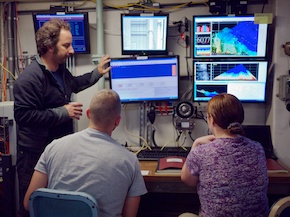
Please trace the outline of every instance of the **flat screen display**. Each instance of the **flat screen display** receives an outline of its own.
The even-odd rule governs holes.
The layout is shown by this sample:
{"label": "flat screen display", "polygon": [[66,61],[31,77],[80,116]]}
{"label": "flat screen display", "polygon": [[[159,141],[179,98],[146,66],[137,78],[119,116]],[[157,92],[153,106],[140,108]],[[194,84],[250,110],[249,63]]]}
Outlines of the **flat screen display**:
{"label": "flat screen display", "polygon": [[167,48],[168,26],[168,14],[146,14],[121,14],[121,37],[122,55],[167,55]]}
{"label": "flat screen display", "polygon": [[267,69],[268,65],[267,61],[193,61],[194,72],[193,93],[193,101],[205,102],[209,101],[214,95],[221,93],[229,93],[235,95],[240,101],[245,102],[265,102],[265,98],[267,73]]}
{"label": "flat screen display", "polygon": [[255,15],[235,16],[208,16],[194,16],[193,19],[193,54],[194,58],[262,58],[266,57],[266,45],[268,24],[259,24],[255,23]]}
{"label": "flat screen display", "polygon": [[89,31],[88,14],[87,12],[81,13],[68,13],[60,12],[58,13],[52,14],[34,13],[33,16],[34,26],[35,32],[47,21],[53,18],[60,19],[67,21],[70,25],[73,39],[72,44],[75,53],[82,53],[86,54],[90,53],[90,42]]}
{"label": "flat screen display", "polygon": [[165,56],[159,57],[155,56],[147,57],[121,58],[112,58],[110,62],[111,69],[109,76],[110,88],[117,92],[119,94],[122,103],[155,101],[171,101],[178,100],[179,96],[179,56]]}

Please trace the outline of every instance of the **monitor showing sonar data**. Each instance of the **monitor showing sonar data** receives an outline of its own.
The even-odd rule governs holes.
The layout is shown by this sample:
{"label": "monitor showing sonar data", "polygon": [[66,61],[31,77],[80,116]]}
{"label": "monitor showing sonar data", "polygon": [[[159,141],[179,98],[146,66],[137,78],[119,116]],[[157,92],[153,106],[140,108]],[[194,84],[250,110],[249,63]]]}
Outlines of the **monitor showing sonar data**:
{"label": "monitor showing sonar data", "polygon": [[267,61],[257,61],[194,61],[193,64],[194,70],[193,93],[193,101],[206,102],[212,97],[217,94],[222,93],[229,93],[235,95],[240,101],[245,102],[265,102],[266,97],[265,95],[266,89],[267,67]]}
{"label": "monitor showing sonar data", "polygon": [[226,16],[208,15],[206,16],[193,16],[193,52],[194,58],[262,58],[266,57],[266,50],[267,34],[268,24],[260,24],[255,22],[255,15],[231,16],[232,15]]}

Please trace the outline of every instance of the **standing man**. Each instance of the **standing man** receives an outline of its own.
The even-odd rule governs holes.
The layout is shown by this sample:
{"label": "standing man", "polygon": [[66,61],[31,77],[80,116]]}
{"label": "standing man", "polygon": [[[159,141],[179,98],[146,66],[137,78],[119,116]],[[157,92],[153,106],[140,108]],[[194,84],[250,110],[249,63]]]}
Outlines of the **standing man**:
{"label": "standing man", "polygon": [[14,115],[17,126],[17,168],[19,184],[19,215],[25,217],[30,215],[24,210],[23,203],[23,199],[32,175],[36,163],[39,157],[48,143],[55,139],[71,133],[73,133],[73,119],[79,119],[82,114],[82,104],[77,102],[70,102],[72,93],[77,93],[93,85],[106,73],[111,69],[109,67],[105,69],[104,67],[110,60],[108,55],[101,58],[100,63],[96,69],[89,73],[84,74],[80,76],[73,76],[65,66],[66,59],[75,53],[72,46],[72,37],[69,24],[62,20],[53,19],[45,23],[36,33],[36,41],[38,53],[35,60],[28,66],[18,78],[14,85]]}
{"label": "standing man", "polygon": [[52,189],[86,192],[94,197],[98,203],[99,217],[136,217],[140,201],[140,196],[147,193],[143,177],[142,177],[138,160],[135,154],[129,151],[111,137],[113,130],[119,125],[121,117],[121,105],[119,95],[111,89],[104,89],[96,93],[92,99],[89,108],[86,113],[89,120],[89,124],[88,128],[79,132],[55,140],[46,147],[37,164],[24,200],[24,205],[27,210],[29,209],[29,198],[32,192],[39,188],[46,187]]}

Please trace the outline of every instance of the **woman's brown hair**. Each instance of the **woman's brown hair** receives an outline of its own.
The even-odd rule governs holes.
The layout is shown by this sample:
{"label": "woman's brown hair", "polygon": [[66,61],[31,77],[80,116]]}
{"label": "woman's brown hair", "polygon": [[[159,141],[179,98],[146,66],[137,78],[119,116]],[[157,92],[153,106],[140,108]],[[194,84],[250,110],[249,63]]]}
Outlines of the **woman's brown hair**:
{"label": "woman's brown hair", "polygon": [[207,114],[212,116],[213,119],[216,124],[223,129],[228,129],[230,133],[237,134],[243,134],[243,129],[241,125],[244,120],[244,110],[242,105],[240,101],[233,95],[225,93],[221,93],[211,98],[212,99],[208,102],[207,109]]}

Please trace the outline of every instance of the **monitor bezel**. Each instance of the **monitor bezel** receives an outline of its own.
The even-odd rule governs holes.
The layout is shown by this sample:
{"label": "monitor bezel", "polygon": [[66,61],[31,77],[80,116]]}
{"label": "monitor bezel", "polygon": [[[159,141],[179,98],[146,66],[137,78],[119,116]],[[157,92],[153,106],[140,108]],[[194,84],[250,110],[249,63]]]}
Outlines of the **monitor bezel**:
{"label": "monitor bezel", "polygon": [[[169,20],[169,14],[167,13],[130,13],[126,14],[125,13],[121,14],[121,51],[122,55],[137,55],[141,56],[160,55],[168,55],[168,40]],[[124,47],[124,29],[123,18],[126,17],[141,17],[143,16],[150,16],[154,17],[158,16],[162,17],[166,17],[166,32],[165,41],[166,39],[165,45],[165,49],[163,50],[125,50]]]}
{"label": "monitor bezel", "polygon": [[222,63],[226,62],[231,63],[256,63],[254,62],[266,63],[265,79],[264,96],[263,100],[252,100],[238,99],[243,103],[255,103],[262,104],[267,102],[267,93],[268,77],[269,61],[265,60],[258,59],[254,60],[242,59],[226,59],[220,60],[222,59],[216,60],[212,60],[206,59],[208,60],[200,59],[193,59],[192,63],[193,73],[194,73],[192,83],[192,98],[193,102],[203,103],[207,103],[210,99],[204,100],[197,99],[195,98],[196,86],[196,78],[195,63],[203,63],[201,62],[208,63]]}
{"label": "monitor bezel", "polygon": [[195,26],[196,22],[195,19],[198,18],[208,18],[213,19],[217,18],[218,19],[223,17],[226,18],[236,18],[238,19],[244,17],[248,18],[252,17],[255,21],[255,16],[254,14],[250,14],[240,15],[228,14],[230,15],[194,15],[192,21],[192,29],[193,34],[192,41],[192,47],[193,45],[192,53],[194,59],[220,59],[218,58],[227,59],[267,59],[268,53],[268,48],[267,43],[269,35],[269,25],[267,24],[262,24],[267,26],[264,44],[265,51],[263,55],[257,56],[245,56],[247,55],[242,56],[220,55],[212,55],[212,54],[209,56],[200,56],[196,55],[196,35]]}
{"label": "monitor bezel", "polygon": [[[38,12],[36,13],[32,13],[34,29],[34,30],[36,34],[37,30],[41,27],[38,25],[37,16],[40,15],[54,16],[73,15],[80,15],[80,14],[84,16],[83,22],[84,28],[85,40],[85,44],[86,50],[84,51],[79,51],[74,49],[74,53],[77,54],[89,54],[91,53],[90,42],[89,22],[88,16],[88,12]],[[61,20],[61,17],[60,18]]]}
{"label": "monitor bezel", "polygon": [[[111,61],[118,60],[128,60],[147,59],[157,59],[172,58],[176,58],[177,60],[177,98],[173,98],[169,99],[168,98],[160,99],[149,99],[145,100],[141,99],[123,100],[120,96],[121,103],[124,104],[140,103],[155,102],[174,102],[179,100],[180,98],[180,66],[179,55],[168,55],[164,56],[153,56],[131,57],[119,57],[111,58]],[[111,76],[112,71],[110,70],[108,74],[109,86],[110,89],[112,89],[112,74]],[[111,62],[110,61],[109,66],[111,66]]]}

